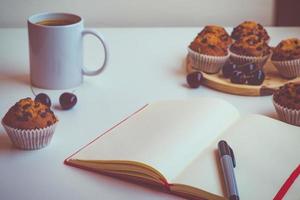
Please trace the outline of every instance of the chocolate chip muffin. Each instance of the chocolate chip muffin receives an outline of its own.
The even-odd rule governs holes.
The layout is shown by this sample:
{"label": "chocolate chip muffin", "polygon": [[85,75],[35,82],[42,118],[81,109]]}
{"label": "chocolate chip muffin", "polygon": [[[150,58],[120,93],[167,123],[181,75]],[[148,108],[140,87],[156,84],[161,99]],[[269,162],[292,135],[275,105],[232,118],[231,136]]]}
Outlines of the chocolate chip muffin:
{"label": "chocolate chip muffin", "polygon": [[271,49],[266,42],[259,37],[255,35],[249,35],[238,40],[233,43],[230,48],[230,60],[235,63],[241,65],[249,63],[254,63],[256,64],[258,68],[262,69],[265,64],[269,58],[271,54]]}
{"label": "chocolate chip muffin", "polygon": [[14,128],[23,129],[34,129],[43,128],[51,125],[58,121],[53,112],[54,111],[51,111],[49,107],[41,103],[33,101],[31,98],[26,98],[19,101],[15,104],[15,105],[11,107],[4,117],[3,122],[7,125]]}
{"label": "chocolate chip muffin", "polygon": [[222,42],[220,38],[213,34],[206,34],[202,36],[197,36],[194,40],[190,45],[189,47],[196,52],[207,55],[216,56],[224,56],[228,55],[227,45],[223,42]]}
{"label": "chocolate chip muffin", "polygon": [[227,44],[223,42],[220,38],[215,35],[211,33],[207,33],[207,34],[200,36],[198,35],[189,46],[188,51],[188,56],[192,62],[192,66],[194,70],[200,71],[211,74],[219,72],[221,68],[225,63],[227,60],[229,56],[228,48]]}
{"label": "chocolate chip muffin", "polygon": [[261,39],[265,41],[268,41],[270,37],[269,36],[267,32],[262,25],[256,22],[252,21],[245,21],[234,28],[232,33],[231,36],[233,39],[238,40],[244,37],[251,35],[255,35],[259,37]]}
{"label": "chocolate chip muffin", "polygon": [[273,50],[273,54],[271,58],[271,60],[281,76],[288,79],[292,79],[300,76],[300,40],[296,38],[289,38],[291,39],[282,40]]}
{"label": "chocolate chip muffin", "polygon": [[54,114],[47,105],[34,101],[30,98],[26,98],[19,101],[9,109],[2,120],[2,124],[6,131],[13,144],[20,149],[31,150],[43,148],[49,144],[54,133],[55,128],[58,120]]}
{"label": "chocolate chip muffin", "polygon": [[198,34],[199,37],[202,37],[207,34],[212,34],[216,36],[223,42],[228,46],[233,43],[231,38],[224,28],[220,26],[212,25],[207,25],[209,26],[205,26],[203,30],[199,33]]}
{"label": "chocolate chip muffin", "polygon": [[283,61],[287,60],[300,59],[300,40],[297,38],[288,38],[290,39],[282,40],[273,50],[273,54],[271,59],[275,61]]}
{"label": "chocolate chip muffin", "polygon": [[300,126],[300,83],[288,83],[278,89],[280,90],[275,91],[273,95],[273,101],[276,111],[278,115],[281,120],[294,125]]}
{"label": "chocolate chip muffin", "polygon": [[262,57],[270,54],[271,50],[267,43],[258,36],[254,35],[251,35],[244,37],[234,42],[230,48],[230,51],[236,54],[240,55],[258,57]]}
{"label": "chocolate chip muffin", "polygon": [[282,106],[286,107],[290,109],[295,109],[300,110],[300,83],[288,83],[278,89],[280,90],[275,91],[273,97],[274,101],[275,101]]}

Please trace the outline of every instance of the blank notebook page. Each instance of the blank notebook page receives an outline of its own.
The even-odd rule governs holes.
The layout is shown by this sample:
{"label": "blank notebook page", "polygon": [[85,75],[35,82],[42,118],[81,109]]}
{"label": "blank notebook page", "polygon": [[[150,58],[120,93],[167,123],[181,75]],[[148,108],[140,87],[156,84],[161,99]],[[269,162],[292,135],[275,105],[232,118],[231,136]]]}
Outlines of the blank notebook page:
{"label": "blank notebook page", "polygon": [[196,99],[181,101],[167,101],[151,104],[147,106],[141,111],[131,117],[107,133],[73,156],[72,159],[91,160],[128,160],[141,162],[149,165],[160,171],[168,180],[172,180],[191,162],[196,158],[198,154],[214,140],[220,133],[231,125],[237,119],[239,115],[236,109],[230,104],[222,100],[207,98],[194,98]]}
{"label": "blank notebook page", "polygon": [[[241,199],[245,200],[262,199],[273,199],[276,194],[285,181],[300,162],[300,128],[295,126],[289,125],[280,121],[259,115],[251,115],[242,118],[225,132],[222,136],[213,141],[210,146],[201,153],[178,177],[174,179],[174,182],[195,186],[220,195],[225,194],[223,183],[223,176],[220,168],[220,164],[217,149],[217,142],[222,139],[226,140],[233,149],[235,156],[237,165],[235,171],[238,187]],[[286,199],[295,200],[300,200],[300,195],[299,180],[294,184],[298,186],[298,191],[294,189],[294,185],[288,193]]]}

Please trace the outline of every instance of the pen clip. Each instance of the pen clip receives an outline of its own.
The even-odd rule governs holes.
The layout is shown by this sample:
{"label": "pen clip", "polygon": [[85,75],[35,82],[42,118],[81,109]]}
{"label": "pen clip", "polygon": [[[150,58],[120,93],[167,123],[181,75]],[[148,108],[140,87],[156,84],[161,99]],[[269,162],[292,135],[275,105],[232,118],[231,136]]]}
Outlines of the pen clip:
{"label": "pen clip", "polygon": [[228,145],[230,153],[230,155],[232,159],[233,166],[235,169],[236,165],[236,161],[235,158],[234,153],[231,147]]}

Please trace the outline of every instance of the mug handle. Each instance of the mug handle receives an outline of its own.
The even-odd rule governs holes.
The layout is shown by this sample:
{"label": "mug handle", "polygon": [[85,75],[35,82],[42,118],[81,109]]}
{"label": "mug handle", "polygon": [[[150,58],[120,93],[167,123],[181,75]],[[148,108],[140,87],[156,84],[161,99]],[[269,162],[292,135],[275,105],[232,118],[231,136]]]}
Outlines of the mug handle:
{"label": "mug handle", "polygon": [[100,34],[92,30],[86,29],[82,31],[82,36],[89,34],[93,35],[100,40],[101,44],[103,45],[104,51],[104,60],[102,66],[98,69],[91,71],[92,70],[88,70],[84,67],[83,66],[82,73],[85,75],[92,76],[100,74],[105,68],[107,64],[108,58],[109,55],[107,46],[105,42],[102,38],[104,37],[100,35]]}

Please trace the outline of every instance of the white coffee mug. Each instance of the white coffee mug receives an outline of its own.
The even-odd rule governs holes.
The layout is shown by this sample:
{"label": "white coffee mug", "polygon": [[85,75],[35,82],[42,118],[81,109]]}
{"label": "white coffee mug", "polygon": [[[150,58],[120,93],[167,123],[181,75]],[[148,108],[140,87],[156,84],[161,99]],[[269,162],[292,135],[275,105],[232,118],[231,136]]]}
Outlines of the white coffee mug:
{"label": "white coffee mug", "polygon": [[[97,75],[103,71],[107,63],[108,57],[108,49],[102,36],[98,33],[92,30],[84,29],[83,23],[83,19],[79,16],[73,14],[63,13],[41,13],[29,17],[28,22],[29,47],[30,61],[30,74],[31,84],[37,87],[48,89],[65,89],[79,86],[83,80],[83,75],[89,75],[87,76]],[[102,44],[104,48],[104,60],[102,66],[98,69],[94,71],[90,71],[85,68],[83,62],[83,36],[89,34],[96,36]]]}

